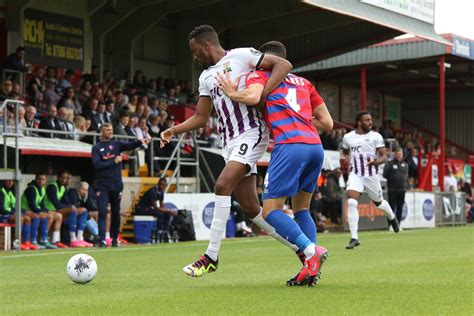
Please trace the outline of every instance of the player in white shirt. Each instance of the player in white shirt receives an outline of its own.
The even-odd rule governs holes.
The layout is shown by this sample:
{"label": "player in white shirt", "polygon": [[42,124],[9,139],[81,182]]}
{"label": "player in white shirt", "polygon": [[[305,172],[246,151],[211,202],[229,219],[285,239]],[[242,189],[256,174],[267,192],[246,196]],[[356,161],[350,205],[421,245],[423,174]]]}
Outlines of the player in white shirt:
{"label": "player in white shirt", "polygon": [[[189,45],[195,60],[206,69],[202,73],[199,79],[199,91],[200,95],[195,114],[184,122],[161,133],[161,147],[169,143],[173,135],[184,133],[205,126],[213,107],[217,113],[219,124],[219,130],[224,147],[222,152],[226,165],[217,179],[215,187],[215,207],[211,226],[210,241],[206,253],[195,262],[184,267],[183,271],[188,275],[198,277],[216,270],[218,263],[218,253],[230,210],[232,192],[246,213],[249,218],[275,238],[297,251],[297,247],[284,240],[263,218],[256,191],[256,163],[263,156],[268,144],[268,132],[260,112],[256,108],[232,101],[222,92],[216,79],[217,73],[228,73],[234,81],[259,68],[272,70],[271,76],[264,89],[261,100],[263,104],[267,95],[285,79],[292,66],[287,60],[271,55],[264,55],[260,52],[252,48],[240,48],[227,51],[220,46],[218,35],[212,27],[207,25],[202,25],[195,28],[189,35]],[[240,80],[243,89],[246,80]]]}
{"label": "player in white shirt", "polygon": [[341,158],[341,166],[350,165],[350,173],[346,190],[348,199],[348,217],[349,227],[351,234],[351,240],[345,249],[352,249],[360,244],[358,237],[358,228],[359,214],[357,209],[358,199],[363,191],[365,191],[378,209],[382,210],[387,216],[394,232],[399,232],[399,224],[388,202],[383,199],[382,191],[379,178],[379,165],[384,164],[387,160],[387,155],[384,141],[381,135],[377,132],[372,131],[372,116],[366,111],[357,113],[356,118],[357,128],[343,136]]}

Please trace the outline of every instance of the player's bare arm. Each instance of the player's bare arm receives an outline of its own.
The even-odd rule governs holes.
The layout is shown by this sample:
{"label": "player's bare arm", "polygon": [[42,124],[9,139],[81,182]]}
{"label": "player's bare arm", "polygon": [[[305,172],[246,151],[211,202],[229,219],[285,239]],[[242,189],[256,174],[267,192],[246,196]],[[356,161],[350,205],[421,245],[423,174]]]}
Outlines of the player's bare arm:
{"label": "player's bare arm", "polygon": [[264,86],[260,84],[252,84],[244,89],[245,90],[238,91],[238,86],[241,78],[240,76],[236,82],[233,81],[228,73],[224,75],[225,74],[217,73],[216,79],[219,84],[219,88],[232,100],[246,105],[253,106],[258,104],[261,96],[264,89]]}
{"label": "player's bare arm", "polygon": [[333,127],[333,120],[329,112],[325,103],[323,103],[313,109],[313,117],[312,121],[313,125],[317,128],[318,131],[322,131],[327,132],[331,131]]}
{"label": "player's bare arm", "polygon": [[384,147],[379,147],[381,148],[377,148],[377,152],[378,158],[369,162],[368,165],[369,166],[376,166],[382,164],[384,164],[387,160],[387,155],[386,148]]}
{"label": "player's bare arm", "polygon": [[263,59],[260,65],[262,69],[271,71],[271,75],[266,83],[260,99],[260,105],[265,105],[265,101],[269,93],[270,93],[285,79],[288,74],[293,68],[292,64],[287,60],[270,54],[266,54]]}
{"label": "player's bare arm", "polygon": [[160,148],[162,148],[170,142],[173,135],[175,135],[187,132],[203,127],[207,124],[210,114],[212,110],[212,105],[210,97],[204,96],[200,97],[196,107],[196,113],[191,117],[182,123],[176,126],[167,129],[160,134],[161,139],[160,142]]}

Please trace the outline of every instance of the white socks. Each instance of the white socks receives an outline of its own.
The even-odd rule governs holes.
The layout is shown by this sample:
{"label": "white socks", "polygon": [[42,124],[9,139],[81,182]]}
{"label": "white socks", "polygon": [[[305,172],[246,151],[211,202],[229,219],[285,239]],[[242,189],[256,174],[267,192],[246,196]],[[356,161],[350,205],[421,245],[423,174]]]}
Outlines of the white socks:
{"label": "white socks", "polygon": [[83,235],[84,231],[82,230],[78,230],[77,233],[77,240],[79,241],[83,241]]}
{"label": "white socks", "polygon": [[273,226],[272,226],[266,222],[263,218],[262,213],[262,209],[260,212],[255,218],[251,219],[254,223],[258,225],[261,229],[265,230],[268,234],[274,238],[290,248],[294,251],[296,252],[299,248],[297,246],[291,243],[277,233]]}
{"label": "white socks", "polygon": [[378,206],[376,207],[379,209],[383,211],[387,216],[389,220],[393,220],[395,217],[394,213],[389,204],[386,200],[382,200],[381,204]]}
{"label": "white socks", "polygon": [[60,231],[53,231],[52,236],[52,242],[53,244],[59,242],[60,240]]}
{"label": "white socks", "polygon": [[354,199],[350,198],[348,200],[348,221],[349,227],[351,234],[351,238],[354,239],[358,239],[358,228],[359,214],[357,209],[358,201]]}
{"label": "white socks", "polygon": [[111,237],[110,236],[110,232],[106,232],[106,239],[110,239]]}
{"label": "white socks", "polygon": [[314,244],[312,243],[306,247],[303,251],[306,257],[306,259],[309,259],[316,254],[316,248]]}
{"label": "white socks", "polygon": [[218,253],[220,248],[224,230],[225,230],[227,221],[229,217],[231,205],[231,196],[225,196],[215,195],[215,206],[212,220],[211,224],[210,241],[206,253],[212,260],[217,261],[218,257]]}
{"label": "white socks", "polygon": [[73,242],[77,240],[76,238],[76,234],[74,232],[70,232],[70,241]]}

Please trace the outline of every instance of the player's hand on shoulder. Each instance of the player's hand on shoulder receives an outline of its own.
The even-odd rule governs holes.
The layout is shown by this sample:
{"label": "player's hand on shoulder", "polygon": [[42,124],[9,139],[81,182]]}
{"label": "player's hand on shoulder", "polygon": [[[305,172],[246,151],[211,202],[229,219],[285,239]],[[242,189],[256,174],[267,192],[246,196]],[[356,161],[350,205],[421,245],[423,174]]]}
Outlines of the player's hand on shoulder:
{"label": "player's hand on shoulder", "polygon": [[161,139],[160,142],[160,148],[162,148],[167,145],[170,141],[174,134],[173,130],[172,128],[168,128],[160,134]]}

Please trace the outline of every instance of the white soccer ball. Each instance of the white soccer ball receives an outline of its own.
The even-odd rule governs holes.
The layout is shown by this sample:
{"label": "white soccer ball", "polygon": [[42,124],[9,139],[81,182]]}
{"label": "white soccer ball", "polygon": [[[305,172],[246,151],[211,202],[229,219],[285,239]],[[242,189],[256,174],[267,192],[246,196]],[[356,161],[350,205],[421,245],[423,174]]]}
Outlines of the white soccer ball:
{"label": "white soccer ball", "polygon": [[94,278],[97,273],[97,264],[94,258],[86,254],[77,254],[70,259],[67,264],[67,274],[74,282],[82,284],[90,282]]}

